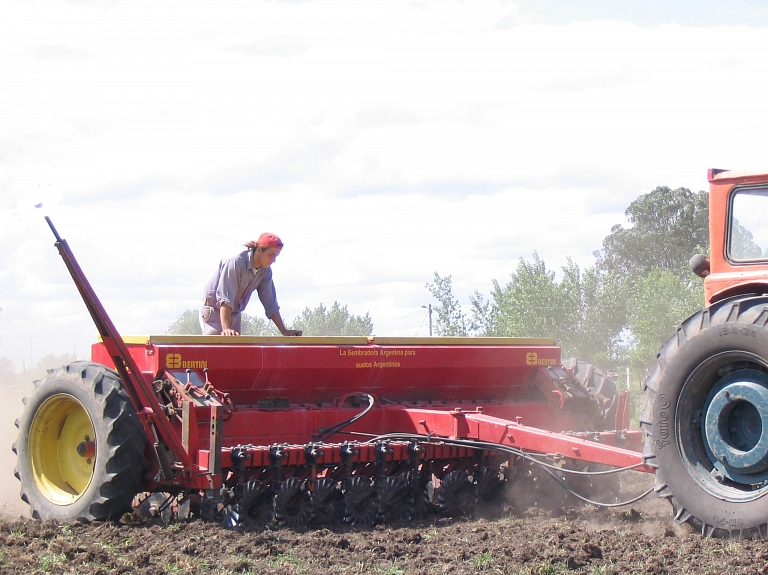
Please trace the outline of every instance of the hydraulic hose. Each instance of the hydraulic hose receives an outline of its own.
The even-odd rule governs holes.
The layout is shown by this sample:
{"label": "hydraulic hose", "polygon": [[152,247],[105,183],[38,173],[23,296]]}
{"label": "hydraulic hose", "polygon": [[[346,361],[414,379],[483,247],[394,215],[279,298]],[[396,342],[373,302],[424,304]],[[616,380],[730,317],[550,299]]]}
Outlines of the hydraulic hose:
{"label": "hydraulic hose", "polygon": [[324,442],[329,437],[337,433],[363,417],[371,410],[375,402],[373,395],[363,393],[362,395],[368,398],[368,406],[361,412],[351,418],[336,424],[328,428],[322,430],[313,437],[313,442]]}

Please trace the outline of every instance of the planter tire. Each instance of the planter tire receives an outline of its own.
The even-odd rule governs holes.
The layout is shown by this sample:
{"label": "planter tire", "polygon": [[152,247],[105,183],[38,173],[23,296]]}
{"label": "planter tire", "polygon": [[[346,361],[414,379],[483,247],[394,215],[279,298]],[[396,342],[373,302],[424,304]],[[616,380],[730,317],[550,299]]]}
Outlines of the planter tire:
{"label": "planter tire", "polygon": [[613,430],[616,426],[616,417],[619,395],[616,383],[607,377],[603,371],[588,363],[572,358],[562,359],[562,366],[571,371],[575,380],[588,391],[591,396],[598,396],[602,398],[600,411],[593,419],[594,431]]}
{"label": "planter tire", "polygon": [[705,536],[747,538],[768,537],[768,296],[744,296],[722,302],[700,311],[683,322],[658,353],[656,364],[645,384],[646,405],[640,417],[641,428],[646,432],[644,455],[646,463],[655,469],[655,492],[670,502],[677,522],[689,524]]}
{"label": "planter tire", "polygon": [[141,481],[148,465],[145,455],[146,435],[116,373],[98,364],[81,361],[49,372],[46,377],[35,382],[33,393],[24,399],[25,411],[16,422],[20,434],[12,449],[17,455],[16,477],[21,481],[21,498],[29,504],[32,517],[42,521],[55,520],[65,523],[77,521],[87,522],[115,517],[130,509],[134,496],[142,490]]}

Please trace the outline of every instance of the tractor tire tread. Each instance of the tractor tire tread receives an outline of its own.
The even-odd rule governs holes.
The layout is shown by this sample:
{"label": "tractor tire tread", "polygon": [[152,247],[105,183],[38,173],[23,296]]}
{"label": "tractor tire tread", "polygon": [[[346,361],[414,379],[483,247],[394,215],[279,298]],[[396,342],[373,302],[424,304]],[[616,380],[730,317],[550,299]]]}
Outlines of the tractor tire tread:
{"label": "tractor tire tread", "polygon": [[[688,524],[704,537],[721,536],[740,538],[747,532],[755,532],[761,538],[768,534],[768,523],[746,526],[742,528],[730,528],[714,525],[699,517],[681,503],[668,484],[658,458],[656,442],[661,438],[655,436],[654,417],[654,406],[659,395],[663,390],[663,379],[668,369],[673,366],[681,350],[693,340],[713,327],[735,323],[754,325],[761,328],[768,326],[768,298],[762,295],[750,294],[714,304],[707,308],[698,311],[682,322],[671,337],[661,346],[652,370],[644,384],[645,403],[639,418],[640,428],[646,433],[643,454],[645,464],[655,469],[654,490],[658,497],[669,501],[672,508],[675,521],[680,524]],[[758,311],[754,308],[763,306]]]}

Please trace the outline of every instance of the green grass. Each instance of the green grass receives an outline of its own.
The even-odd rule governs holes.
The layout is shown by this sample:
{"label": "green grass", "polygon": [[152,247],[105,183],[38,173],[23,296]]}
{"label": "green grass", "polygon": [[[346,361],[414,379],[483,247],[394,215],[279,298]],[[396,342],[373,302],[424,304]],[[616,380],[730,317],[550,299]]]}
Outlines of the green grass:
{"label": "green grass", "polygon": [[548,561],[532,567],[524,569],[519,572],[519,575],[559,575],[569,573],[569,571],[565,565],[552,563],[549,559]]}
{"label": "green grass", "polygon": [[424,533],[422,537],[424,541],[426,541],[438,535],[438,530],[434,527],[432,530],[426,533]]}
{"label": "green grass", "polygon": [[298,573],[302,573],[307,572],[307,565],[304,559],[301,558],[293,551],[286,554],[280,554],[270,561],[271,566],[289,565],[293,565]]}
{"label": "green grass", "polygon": [[389,568],[385,569],[376,569],[376,573],[380,573],[383,575],[405,575],[405,569],[396,565],[396,560]]}
{"label": "green grass", "polygon": [[471,562],[472,566],[477,569],[480,568],[487,568],[493,565],[494,561],[493,556],[491,551],[486,551],[479,556],[472,559]]}
{"label": "green grass", "polygon": [[37,571],[46,572],[50,572],[53,567],[57,565],[65,563],[67,559],[65,554],[59,553],[60,554],[49,555],[43,556],[39,558],[40,566]]}

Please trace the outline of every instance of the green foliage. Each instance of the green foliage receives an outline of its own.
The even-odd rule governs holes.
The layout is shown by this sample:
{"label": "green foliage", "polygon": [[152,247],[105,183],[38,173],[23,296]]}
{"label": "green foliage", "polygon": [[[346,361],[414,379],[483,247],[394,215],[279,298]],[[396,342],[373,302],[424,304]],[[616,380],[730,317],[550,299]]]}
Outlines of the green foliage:
{"label": "green foliage", "polygon": [[633,305],[628,317],[627,326],[633,337],[629,350],[630,363],[636,370],[645,368],[661,346],[675,331],[678,325],[701,307],[704,298],[703,281],[699,281],[691,285],[670,271],[653,268],[649,274],[635,283],[632,296]]}
{"label": "green foliage", "polygon": [[563,347],[563,356],[575,356],[585,361],[605,365],[614,361],[619,355],[620,337],[626,313],[617,276],[591,268],[583,272],[570,259],[562,269],[562,280],[558,282],[554,271],[548,270],[543,260],[534,251],[532,263],[522,259],[508,283],[503,286],[494,280],[489,302],[477,290],[470,298],[473,308],[473,325],[483,336],[532,337],[552,337]]}
{"label": "green foliage", "polygon": [[[373,328],[372,320],[367,312],[364,316],[355,316],[349,313],[346,306],[341,306],[338,302],[334,302],[333,306],[328,310],[321,304],[315,309],[306,308],[293,322],[292,329],[303,329],[305,335],[371,335]],[[264,318],[241,313],[241,335],[264,336],[276,336],[281,334],[274,323]],[[189,335],[201,335],[201,331],[198,317],[198,309],[187,309],[166,329],[166,334]],[[0,364],[0,375],[2,375],[2,364]]]}
{"label": "green foliage", "polygon": [[475,325],[479,327],[483,335],[494,336],[527,337],[555,337],[569,311],[561,297],[560,289],[555,279],[555,272],[547,269],[543,261],[535,251],[531,262],[520,260],[516,271],[511,274],[511,280],[503,287],[497,280],[493,280],[493,288],[491,292],[492,302],[489,307],[477,291],[471,299],[475,315]]}
{"label": "green foliage", "polygon": [[316,309],[305,308],[294,320],[291,325],[291,329],[303,330],[304,335],[327,336],[351,336],[356,335],[367,336],[372,334],[373,330],[372,320],[367,312],[364,317],[350,314],[346,306],[341,306],[336,300],[329,310],[321,303]]}
{"label": "green foliage", "polygon": [[187,309],[179,315],[179,317],[170,325],[166,331],[166,334],[185,335],[201,335],[202,332],[199,321],[199,309]]}
{"label": "green foliage", "polygon": [[[201,335],[202,332],[199,321],[199,311],[196,309],[187,309],[170,325],[166,331],[167,334],[183,335]],[[241,317],[241,333],[244,335],[281,335],[273,323],[265,319],[252,316],[242,312]]]}
{"label": "green foliage", "polygon": [[[605,239],[595,266],[584,270],[569,259],[559,275],[549,269],[535,251],[531,262],[522,258],[506,285],[493,280],[489,300],[476,290],[470,297],[473,318],[469,319],[462,313],[460,302],[452,295],[451,276],[442,277],[435,273],[433,282],[426,285],[437,301],[437,332],[441,335],[467,335],[522,337],[552,337],[561,345],[563,357],[572,356],[608,369],[629,364],[634,373],[642,372],[652,361],[661,344],[675,331],[677,325],[701,306],[704,298],[702,281],[691,273],[687,265],[691,255],[708,251],[708,198],[705,192],[693,193],[684,188],[659,187],[631,202],[626,214],[632,226],[628,230],[617,224]],[[744,243],[752,240],[745,231]]]}
{"label": "green foliage", "polygon": [[266,319],[259,317],[251,316],[245,313],[241,313],[241,331],[242,335],[262,336],[277,336],[281,334],[274,323]]}
{"label": "green foliage", "polygon": [[650,193],[642,195],[632,202],[625,213],[632,227],[615,226],[604,240],[602,250],[595,252],[600,270],[619,273],[628,278],[638,278],[647,275],[654,267],[673,272],[685,281],[692,276],[686,265],[692,256],[708,249],[708,196],[706,192],[693,193],[685,188],[671,189],[665,186],[659,186]]}
{"label": "green foliage", "polygon": [[433,282],[425,284],[427,288],[439,304],[432,307],[435,314],[434,330],[438,335],[447,336],[466,336],[474,327],[463,313],[458,300],[452,295],[452,276],[441,277],[436,271]]}
{"label": "green foliage", "polygon": [[742,225],[739,222],[735,217],[732,221],[732,227],[730,253],[734,256],[739,259],[759,258],[763,256],[763,252],[759,245],[754,240],[753,234]]}
{"label": "green foliage", "polygon": [[484,569],[489,568],[493,566],[494,560],[493,555],[491,551],[484,551],[481,555],[474,557],[471,561],[472,566],[476,569]]}

